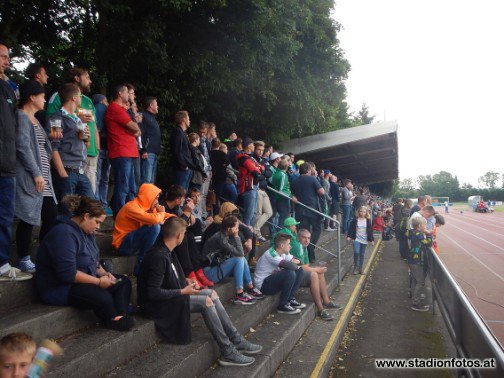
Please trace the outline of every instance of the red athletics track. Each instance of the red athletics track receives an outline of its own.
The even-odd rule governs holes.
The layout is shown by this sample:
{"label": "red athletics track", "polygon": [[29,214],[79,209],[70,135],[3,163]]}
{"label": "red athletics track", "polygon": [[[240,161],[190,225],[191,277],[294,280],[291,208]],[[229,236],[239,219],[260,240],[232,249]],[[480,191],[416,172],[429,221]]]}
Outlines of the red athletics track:
{"label": "red athletics track", "polygon": [[450,213],[444,214],[442,209],[438,208],[445,218],[447,224],[438,230],[438,242],[440,249],[440,257],[486,323],[498,340],[504,346],[504,213],[482,214],[466,210],[462,212],[450,209]]}

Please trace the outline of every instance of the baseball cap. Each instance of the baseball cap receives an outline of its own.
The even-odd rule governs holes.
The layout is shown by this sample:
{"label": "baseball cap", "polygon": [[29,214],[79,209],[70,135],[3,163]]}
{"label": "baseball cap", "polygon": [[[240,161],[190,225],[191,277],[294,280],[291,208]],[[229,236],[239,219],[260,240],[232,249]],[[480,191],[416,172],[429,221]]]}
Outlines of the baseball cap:
{"label": "baseball cap", "polygon": [[284,226],[291,226],[300,224],[300,222],[297,222],[294,217],[289,217],[284,220]]}
{"label": "baseball cap", "polygon": [[270,160],[274,160],[283,156],[285,155],[277,152],[273,152],[270,156]]}

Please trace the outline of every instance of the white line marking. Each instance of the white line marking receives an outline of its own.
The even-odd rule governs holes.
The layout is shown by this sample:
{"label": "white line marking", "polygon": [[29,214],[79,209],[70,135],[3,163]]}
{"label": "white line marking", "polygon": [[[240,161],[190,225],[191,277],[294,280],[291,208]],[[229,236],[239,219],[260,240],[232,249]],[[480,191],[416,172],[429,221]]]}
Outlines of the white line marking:
{"label": "white line marking", "polygon": [[[471,216],[467,216],[469,217],[464,217],[465,219],[469,219],[478,223],[488,224],[490,223],[495,227],[504,229],[504,226],[498,226],[497,224],[503,225],[502,224],[504,223],[501,221],[493,221],[493,219],[487,220],[487,222],[481,220]],[[462,216],[461,216],[460,216],[455,219],[462,218]],[[460,215],[458,214],[453,214],[456,215]],[[450,217],[449,217],[450,219],[452,218]]]}
{"label": "white line marking", "polygon": [[474,258],[476,260],[482,265],[492,272],[494,274],[503,281],[504,281],[504,277],[503,277],[488,266],[470,252],[463,247],[457,242],[446,234],[443,234],[443,236],[448,238],[449,239],[455,244],[468,254]]}
{"label": "white line marking", "polygon": [[[467,224],[471,225],[471,227],[477,228],[494,234],[499,236],[503,236],[504,238],[504,234],[501,234],[490,230],[482,227],[480,227],[470,223],[472,221],[466,221],[456,218],[454,218],[450,220],[455,220],[462,222],[463,224]],[[488,224],[487,225],[488,227]],[[493,225],[492,226],[493,228]]]}
{"label": "white line marking", "polygon": [[467,234],[471,235],[476,238],[493,246],[503,251],[504,251],[504,248],[503,248],[492,243],[478,236],[471,233],[466,230],[463,229],[452,224],[449,225],[453,227],[454,227],[460,230],[465,232]]}

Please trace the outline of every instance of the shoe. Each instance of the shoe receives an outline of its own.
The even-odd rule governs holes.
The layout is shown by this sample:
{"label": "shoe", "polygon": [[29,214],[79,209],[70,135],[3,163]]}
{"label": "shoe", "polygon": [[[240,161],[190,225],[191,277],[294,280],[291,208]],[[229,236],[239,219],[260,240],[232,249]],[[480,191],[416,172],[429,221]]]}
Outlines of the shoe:
{"label": "shoe", "polygon": [[301,310],[300,309],[296,309],[287,304],[288,305],[281,306],[277,308],[277,312],[279,313],[288,314],[297,314],[301,312]]}
{"label": "shoe", "polygon": [[357,274],[358,268],[356,267],[354,267],[353,271],[353,275],[357,275],[358,273]]}
{"label": "shoe", "polygon": [[330,313],[325,310],[321,310],[318,314],[321,320],[328,321],[332,321],[334,318]]}
{"label": "shoe", "polygon": [[306,304],[298,302],[297,300],[293,299],[292,298],[289,302],[290,306],[296,309],[302,309],[306,308]]}
{"label": "shoe", "polygon": [[241,293],[237,293],[234,298],[234,302],[235,304],[250,305],[257,303],[255,298],[252,297],[243,292]]}
{"label": "shoe", "polygon": [[36,269],[36,267],[35,265],[31,260],[29,256],[24,260],[21,260],[18,265],[18,267],[22,272],[27,273],[35,273]]}
{"label": "shoe", "polygon": [[361,267],[359,270],[359,274],[362,275],[363,274],[363,270]]}
{"label": "shoe", "polygon": [[264,243],[267,241],[266,238],[265,238],[262,236],[258,236],[257,239],[259,242]]}
{"label": "shoe", "polygon": [[195,274],[199,282],[201,282],[201,284],[208,287],[212,287],[214,286],[214,282],[213,282],[206,277],[202,269],[199,269],[199,270],[195,272]]}
{"label": "shoe", "polygon": [[106,323],[107,328],[119,331],[128,331],[132,329],[135,324],[135,319],[130,316],[126,315],[119,318],[121,319],[115,320],[111,320]]}
{"label": "shoe", "polygon": [[253,298],[257,299],[255,300],[260,300],[265,299],[264,293],[263,295],[257,288],[253,287],[253,288],[247,290],[247,294]]}
{"label": "shoe", "polygon": [[411,309],[415,311],[424,312],[429,311],[430,307],[429,305],[413,305],[412,304]]}
{"label": "shoe", "polygon": [[23,272],[19,269],[11,266],[11,265],[7,263],[2,266],[0,270],[0,282],[17,281],[24,281],[33,278],[33,274]]}
{"label": "shoe", "polygon": [[240,343],[235,345],[236,349],[241,353],[249,355],[252,354],[256,354],[262,351],[263,347],[259,345],[251,343],[246,339],[242,337]]}
{"label": "shoe", "polygon": [[336,231],[336,229],[329,227],[327,227],[326,229],[325,227],[325,231],[331,232],[332,231]]}
{"label": "shoe", "polygon": [[324,304],[323,305],[324,307],[328,309],[341,309],[341,305],[337,304],[332,301],[328,302],[330,303]]}
{"label": "shoe", "polygon": [[233,348],[234,350],[229,354],[225,356],[221,355],[218,360],[218,363],[222,366],[248,366],[252,364],[255,360],[253,357],[246,356],[240,353],[235,349]]}

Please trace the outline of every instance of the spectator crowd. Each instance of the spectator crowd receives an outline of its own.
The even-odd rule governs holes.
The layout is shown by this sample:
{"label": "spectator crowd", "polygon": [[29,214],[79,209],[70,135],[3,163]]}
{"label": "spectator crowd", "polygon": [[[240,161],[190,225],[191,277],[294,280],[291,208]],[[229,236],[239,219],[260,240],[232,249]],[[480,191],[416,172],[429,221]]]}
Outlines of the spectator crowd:
{"label": "spectator crowd", "polygon": [[[200,312],[221,352],[219,364],[245,366],[255,362],[252,356],[263,348],[246,340],[234,327],[213,286],[226,277],[232,276],[235,289],[234,304],[255,305],[267,295],[281,294],[278,312],[296,315],[307,306],[295,299],[299,287],[309,287],[320,319],[333,320],[330,310],[340,306],[329,299],[325,274],[328,268],[315,265],[315,248],[323,229],[332,232],[338,229],[352,241],[354,249],[354,274],[362,273],[366,244],[374,244],[374,230],[382,233],[384,239],[394,232],[401,246],[401,256],[409,260],[413,286],[413,309],[424,310],[420,297],[425,274],[422,251],[432,240],[435,226],[442,224],[426,200],[418,202],[418,208],[411,208],[411,203],[399,201],[392,207],[370,192],[368,187],[355,187],[350,179],[341,179],[327,169],[318,169],[313,162],[297,160],[294,154],[276,150],[265,142],[232,132],[221,140],[215,123],[201,121],[192,129],[189,111],[176,111],[169,140],[174,181],[166,188],[156,186],[159,177],[169,175],[156,167],[162,150],[161,127],[157,120],[159,105],[156,97],[146,96],[138,106],[133,84],[116,84],[108,95],[93,93],[89,70],[72,67],[59,90],[50,96],[45,89],[48,78],[44,65],[33,63],[26,68],[26,80],[18,86],[5,75],[10,64],[8,47],[0,41],[0,281],[35,279],[39,297],[46,304],[92,309],[106,327],[129,332],[136,322],[130,314],[131,281],[127,276],[114,274],[101,261],[95,236],[108,214],[114,217],[112,245],[118,255],[137,257],[134,272],[138,280],[138,302],[142,313],[155,321],[157,328],[168,342],[183,344],[191,341],[190,313]],[[39,244],[35,263],[30,258],[33,229],[40,225]],[[12,266],[11,245],[14,217],[19,220],[16,230],[17,267]],[[266,243],[270,246],[261,256],[256,256],[256,248]]]}

